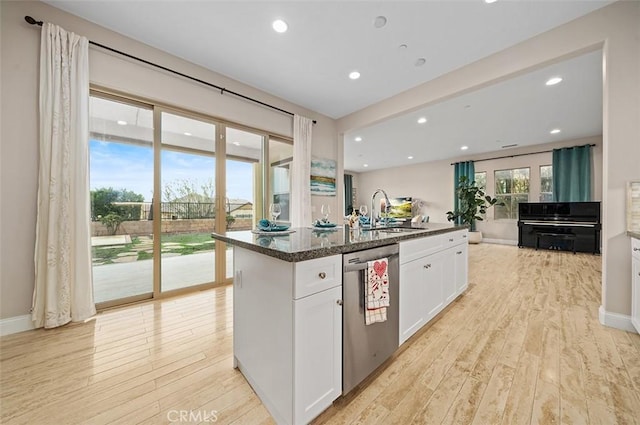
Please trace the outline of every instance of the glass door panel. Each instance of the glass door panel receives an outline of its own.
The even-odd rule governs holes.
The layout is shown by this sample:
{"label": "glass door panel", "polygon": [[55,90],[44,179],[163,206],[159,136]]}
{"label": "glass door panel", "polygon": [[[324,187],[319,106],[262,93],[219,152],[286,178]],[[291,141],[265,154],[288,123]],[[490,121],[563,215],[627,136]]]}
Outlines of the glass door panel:
{"label": "glass door panel", "polygon": [[215,227],[215,160],[215,139],[216,129],[214,124],[165,112],[161,112],[161,150],[160,155],[161,185],[161,276],[160,283],[162,292],[203,284],[215,282],[215,244],[211,234]]}
{"label": "glass door panel", "polygon": [[[225,172],[226,188],[225,223],[227,232],[250,230],[254,227],[257,221],[262,218],[262,179],[261,164],[264,136],[243,130],[227,127],[225,132],[226,148]],[[226,246],[225,269],[225,278],[233,278],[233,262],[232,247]]]}
{"label": "glass door panel", "polygon": [[293,143],[273,138],[269,138],[268,158],[269,168],[269,186],[268,197],[269,203],[279,203],[281,206],[281,214],[277,220],[290,222],[290,189],[291,185],[290,178],[290,167],[293,155]]}
{"label": "glass door panel", "polygon": [[90,178],[93,279],[95,304],[111,303],[116,300],[151,297],[153,293],[153,251],[151,201],[153,190],[154,163],[153,158],[153,111],[148,107],[120,102],[91,95],[90,102],[90,113],[89,162]]}

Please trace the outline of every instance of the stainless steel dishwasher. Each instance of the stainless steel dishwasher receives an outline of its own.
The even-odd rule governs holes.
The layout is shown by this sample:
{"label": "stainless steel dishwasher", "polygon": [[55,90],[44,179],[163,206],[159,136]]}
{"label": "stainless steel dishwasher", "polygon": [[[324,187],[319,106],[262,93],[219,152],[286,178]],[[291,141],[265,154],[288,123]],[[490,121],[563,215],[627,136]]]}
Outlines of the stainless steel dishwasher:
{"label": "stainless steel dishwasher", "polygon": [[[397,244],[350,253],[343,255],[343,395],[348,393],[395,352],[399,345],[399,260],[398,255],[399,249]],[[388,258],[389,291],[390,305],[387,309],[387,321],[365,325],[365,298],[367,261],[376,260],[381,258]]]}

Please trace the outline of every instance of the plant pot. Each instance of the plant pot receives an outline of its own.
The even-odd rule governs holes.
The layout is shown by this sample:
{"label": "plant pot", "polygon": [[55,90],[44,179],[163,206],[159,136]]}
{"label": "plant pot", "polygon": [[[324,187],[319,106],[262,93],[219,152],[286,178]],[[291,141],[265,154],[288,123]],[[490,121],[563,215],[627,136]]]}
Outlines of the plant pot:
{"label": "plant pot", "polygon": [[481,242],[482,240],[482,232],[478,231],[469,231],[468,235],[469,243],[473,244],[477,244]]}

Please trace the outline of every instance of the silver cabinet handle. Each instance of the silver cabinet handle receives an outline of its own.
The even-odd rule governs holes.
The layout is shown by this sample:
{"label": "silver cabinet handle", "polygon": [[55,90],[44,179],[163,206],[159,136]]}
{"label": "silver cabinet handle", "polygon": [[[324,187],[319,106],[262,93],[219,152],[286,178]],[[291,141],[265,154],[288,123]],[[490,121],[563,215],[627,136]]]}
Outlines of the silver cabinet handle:
{"label": "silver cabinet handle", "polygon": [[318,276],[321,278],[319,279],[325,279],[326,277],[326,273],[324,272],[320,272]]}
{"label": "silver cabinet handle", "polygon": [[426,270],[427,269],[431,268],[431,264],[427,264],[423,266]]}
{"label": "silver cabinet handle", "polygon": [[455,240],[452,238],[450,238],[449,241],[452,242]]}
{"label": "silver cabinet handle", "polygon": [[635,248],[634,246],[633,251],[640,251],[640,248]]}
{"label": "silver cabinet handle", "polygon": [[460,255],[461,253],[462,255],[462,251],[457,251],[456,254]]}
{"label": "silver cabinet handle", "polygon": [[467,238],[467,235],[463,235],[463,238]]}
{"label": "silver cabinet handle", "polygon": [[343,300],[341,299],[337,299],[339,300],[336,300],[337,305],[342,306],[343,304]]}

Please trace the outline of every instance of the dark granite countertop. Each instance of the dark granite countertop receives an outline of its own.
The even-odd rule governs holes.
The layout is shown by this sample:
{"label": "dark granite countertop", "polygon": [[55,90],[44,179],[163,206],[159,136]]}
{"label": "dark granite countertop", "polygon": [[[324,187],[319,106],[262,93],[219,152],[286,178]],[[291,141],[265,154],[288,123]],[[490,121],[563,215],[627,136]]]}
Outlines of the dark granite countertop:
{"label": "dark granite countertop", "polygon": [[640,232],[632,231],[627,231],[627,235],[633,238],[639,239],[640,241]]}
{"label": "dark granite countertop", "polygon": [[222,234],[211,233],[213,238],[224,242],[289,262],[296,262],[367,249],[396,243],[400,241],[446,233],[467,228],[467,226],[458,226],[446,223],[425,223],[411,225],[415,230],[396,233],[390,233],[379,230],[352,230],[345,226],[328,231],[306,228],[294,228],[295,232],[287,234],[255,234],[250,231],[235,231]]}

